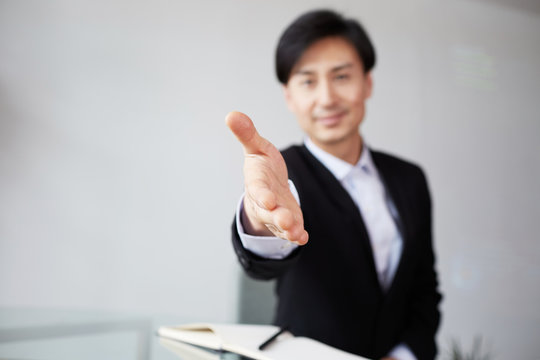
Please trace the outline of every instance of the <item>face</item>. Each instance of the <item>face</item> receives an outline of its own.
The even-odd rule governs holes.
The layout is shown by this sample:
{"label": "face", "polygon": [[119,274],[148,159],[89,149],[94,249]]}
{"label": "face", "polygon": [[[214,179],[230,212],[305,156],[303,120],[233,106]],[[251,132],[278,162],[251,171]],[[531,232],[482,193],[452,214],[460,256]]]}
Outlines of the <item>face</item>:
{"label": "face", "polygon": [[289,80],[284,87],[285,97],[289,108],[296,116],[301,127],[316,145],[324,149],[349,143],[353,143],[360,139],[359,126],[364,117],[366,100],[371,94],[372,84],[371,75],[364,73],[362,62],[353,46],[346,40],[340,37],[328,37],[320,40],[308,47],[292,70]]}

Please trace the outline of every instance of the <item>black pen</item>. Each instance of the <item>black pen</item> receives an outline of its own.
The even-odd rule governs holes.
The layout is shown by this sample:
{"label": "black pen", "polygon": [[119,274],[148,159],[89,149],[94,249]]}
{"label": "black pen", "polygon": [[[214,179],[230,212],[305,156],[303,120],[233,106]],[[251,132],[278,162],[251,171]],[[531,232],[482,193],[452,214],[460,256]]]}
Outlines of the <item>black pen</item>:
{"label": "black pen", "polygon": [[259,350],[263,350],[269,345],[276,340],[277,336],[278,337],[285,332],[289,330],[289,327],[287,326],[283,326],[285,327],[280,328],[280,330],[276,333],[273,335],[259,346]]}

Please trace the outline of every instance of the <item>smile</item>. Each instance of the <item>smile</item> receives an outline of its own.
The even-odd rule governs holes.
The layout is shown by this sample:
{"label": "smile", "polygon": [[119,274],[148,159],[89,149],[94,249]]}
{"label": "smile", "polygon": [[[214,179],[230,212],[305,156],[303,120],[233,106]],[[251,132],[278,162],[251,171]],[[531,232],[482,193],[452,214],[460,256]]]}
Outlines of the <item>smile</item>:
{"label": "smile", "polygon": [[338,113],[321,116],[316,116],[315,118],[316,122],[318,122],[325,126],[330,127],[338,125],[343,117],[345,116],[347,112],[343,111]]}

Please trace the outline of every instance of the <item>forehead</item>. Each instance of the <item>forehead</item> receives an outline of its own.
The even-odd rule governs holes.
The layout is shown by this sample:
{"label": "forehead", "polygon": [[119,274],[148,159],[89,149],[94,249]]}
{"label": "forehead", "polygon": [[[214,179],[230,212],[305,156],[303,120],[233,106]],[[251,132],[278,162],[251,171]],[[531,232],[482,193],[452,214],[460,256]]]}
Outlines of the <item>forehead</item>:
{"label": "forehead", "polygon": [[341,37],[327,37],[315,42],[306,49],[292,70],[292,76],[299,71],[316,71],[329,70],[334,67],[345,64],[350,64],[362,67],[361,61],[356,50],[350,42]]}

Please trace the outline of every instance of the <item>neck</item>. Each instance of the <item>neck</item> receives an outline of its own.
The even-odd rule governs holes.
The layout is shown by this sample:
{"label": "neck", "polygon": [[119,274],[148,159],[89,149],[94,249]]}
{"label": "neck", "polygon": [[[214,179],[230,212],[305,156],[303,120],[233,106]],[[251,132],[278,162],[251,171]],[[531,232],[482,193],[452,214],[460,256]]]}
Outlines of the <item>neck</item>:
{"label": "neck", "polygon": [[317,142],[312,139],[315,145],[330,154],[342,160],[354,165],[358,162],[360,157],[363,145],[363,141],[361,136],[359,133],[345,141],[341,141],[334,143],[323,143]]}

